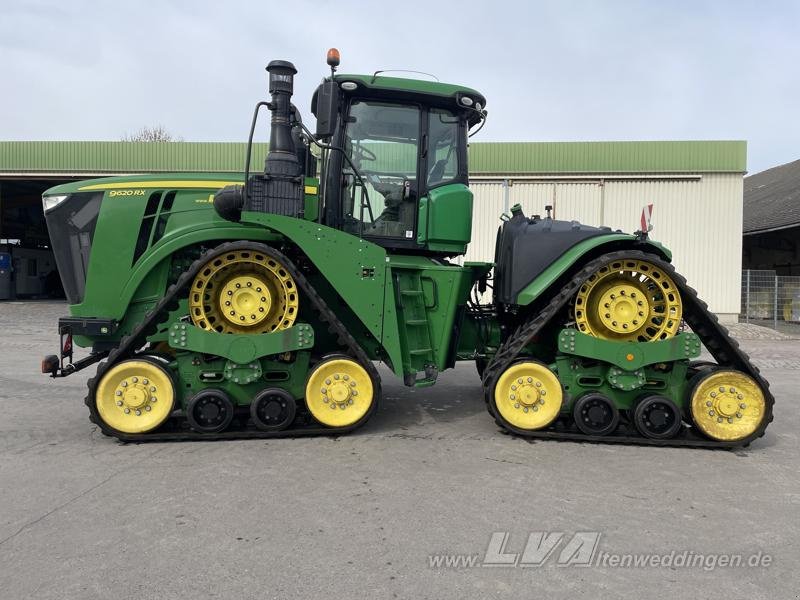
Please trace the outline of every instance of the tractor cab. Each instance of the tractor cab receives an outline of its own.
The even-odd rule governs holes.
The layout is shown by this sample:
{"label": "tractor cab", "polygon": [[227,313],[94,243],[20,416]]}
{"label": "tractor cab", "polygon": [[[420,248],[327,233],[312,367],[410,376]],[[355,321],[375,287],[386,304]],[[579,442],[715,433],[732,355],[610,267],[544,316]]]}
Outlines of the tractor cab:
{"label": "tractor cab", "polygon": [[323,183],[323,223],[367,239],[386,248],[436,254],[462,254],[471,235],[472,195],[468,188],[467,140],[470,128],[483,121],[485,100],[481,94],[468,88],[435,82],[384,76],[377,72],[373,76],[334,74],[320,85],[312,101],[312,110],[317,118],[317,138],[330,142],[323,152],[321,175]]}
{"label": "tractor cab", "polygon": [[[269,213],[313,220],[395,251],[438,256],[464,255],[471,236],[472,194],[468,187],[467,143],[470,130],[485,121],[485,97],[471,88],[431,81],[383,76],[381,70],[371,75],[336,74],[339,55],[334,48],[327,54],[331,72],[313,94],[311,109],[317,120],[316,134],[309,132],[291,101],[295,68],[289,61],[271,61],[268,66],[271,101],[257,104],[248,145],[244,186],[228,186],[215,194],[214,205],[221,217],[234,221],[240,220],[243,211]],[[263,173],[249,175],[250,155],[258,111],[264,105],[272,112],[270,146]],[[304,186],[304,179],[318,176],[322,187],[318,194],[315,186]],[[320,169],[311,148],[315,145],[322,150]],[[315,189],[311,199],[305,197],[308,188]]]}

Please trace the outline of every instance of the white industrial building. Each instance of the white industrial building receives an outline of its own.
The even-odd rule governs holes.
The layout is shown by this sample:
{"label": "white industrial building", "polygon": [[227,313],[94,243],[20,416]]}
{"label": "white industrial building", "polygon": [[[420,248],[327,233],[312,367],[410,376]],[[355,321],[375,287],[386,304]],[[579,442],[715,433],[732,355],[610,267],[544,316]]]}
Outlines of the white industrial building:
{"label": "white industrial building", "polygon": [[746,157],[746,142],[603,142],[599,143],[485,144],[502,148],[482,148],[478,143],[472,153],[481,166],[481,153],[507,153],[518,158],[505,160],[517,172],[497,173],[476,173],[472,166],[471,187],[475,195],[472,243],[465,260],[492,260],[499,215],[518,202],[527,214],[545,214],[545,205],[552,205],[555,218],[575,220],[591,225],[603,225],[629,232],[639,229],[642,209],[647,204],[654,204],[651,238],[664,243],[673,253],[673,263],[722,321],[735,322],[740,309],[743,181]]}

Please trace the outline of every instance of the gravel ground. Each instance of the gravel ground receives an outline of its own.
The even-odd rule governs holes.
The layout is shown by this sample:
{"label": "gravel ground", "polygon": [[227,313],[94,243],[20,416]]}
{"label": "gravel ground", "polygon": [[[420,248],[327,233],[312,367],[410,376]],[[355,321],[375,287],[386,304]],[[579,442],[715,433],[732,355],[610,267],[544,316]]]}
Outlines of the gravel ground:
{"label": "gravel ground", "polygon": [[[531,443],[502,434],[485,412],[478,378],[471,363],[443,374],[435,388],[410,391],[383,369],[385,398],[377,415],[361,431],[347,437],[265,441],[124,445],[102,437],[88,421],[83,399],[87,371],[55,382],[38,374],[40,356],[56,350],[55,322],[67,309],[60,302],[0,303],[2,369],[0,381],[0,598],[220,598],[354,597],[439,598],[505,597],[638,598],[654,594],[706,598],[798,598],[800,495],[797,388],[800,384],[800,340],[757,336],[742,329],[743,345],[770,381],[777,400],[774,423],[752,447],[734,452],[548,442]],[[619,566],[627,553],[649,559],[648,566]],[[572,555],[573,563],[591,557],[591,567],[557,566]],[[483,563],[513,559],[518,566],[488,569]],[[729,554],[758,565],[724,566]],[[671,566],[653,566],[651,556],[666,557]],[[432,564],[445,554],[459,565]],[[552,542],[555,550],[536,567],[536,556],[541,559]]]}

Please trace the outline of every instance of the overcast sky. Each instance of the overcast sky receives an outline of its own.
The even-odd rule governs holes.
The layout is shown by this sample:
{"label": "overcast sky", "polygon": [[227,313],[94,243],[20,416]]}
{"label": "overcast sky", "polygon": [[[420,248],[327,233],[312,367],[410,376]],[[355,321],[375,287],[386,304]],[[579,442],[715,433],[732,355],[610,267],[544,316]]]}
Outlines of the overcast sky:
{"label": "overcast sky", "polygon": [[160,124],[187,141],[245,141],[253,104],[266,96],[266,62],[278,58],[292,60],[298,69],[294,101],[312,123],[308,108],[312,91],[326,73],[325,50],[334,45],[342,51],[342,72],[372,72],[378,69],[415,69],[479,89],[488,99],[489,121],[475,141],[541,141],[743,139],[748,141],[748,169],[753,173],[800,157],[800,2],[540,1],[448,1],[332,2],[302,0],[243,2],[226,1],[94,2],[81,0],[0,1],[0,140],[115,140],[146,125]]}

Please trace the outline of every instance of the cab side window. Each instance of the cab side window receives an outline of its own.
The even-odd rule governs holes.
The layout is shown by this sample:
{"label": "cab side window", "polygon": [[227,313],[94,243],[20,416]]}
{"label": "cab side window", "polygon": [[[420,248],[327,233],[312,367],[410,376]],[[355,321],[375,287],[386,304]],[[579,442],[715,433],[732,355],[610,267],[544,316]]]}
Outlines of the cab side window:
{"label": "cab side window", "polygon": [[427,187],[430,188],[445,184],[458,178],[458,150],[459,122],[458,117],[449,111],[440,109],[431,109],[429,113],[428,159]]}

